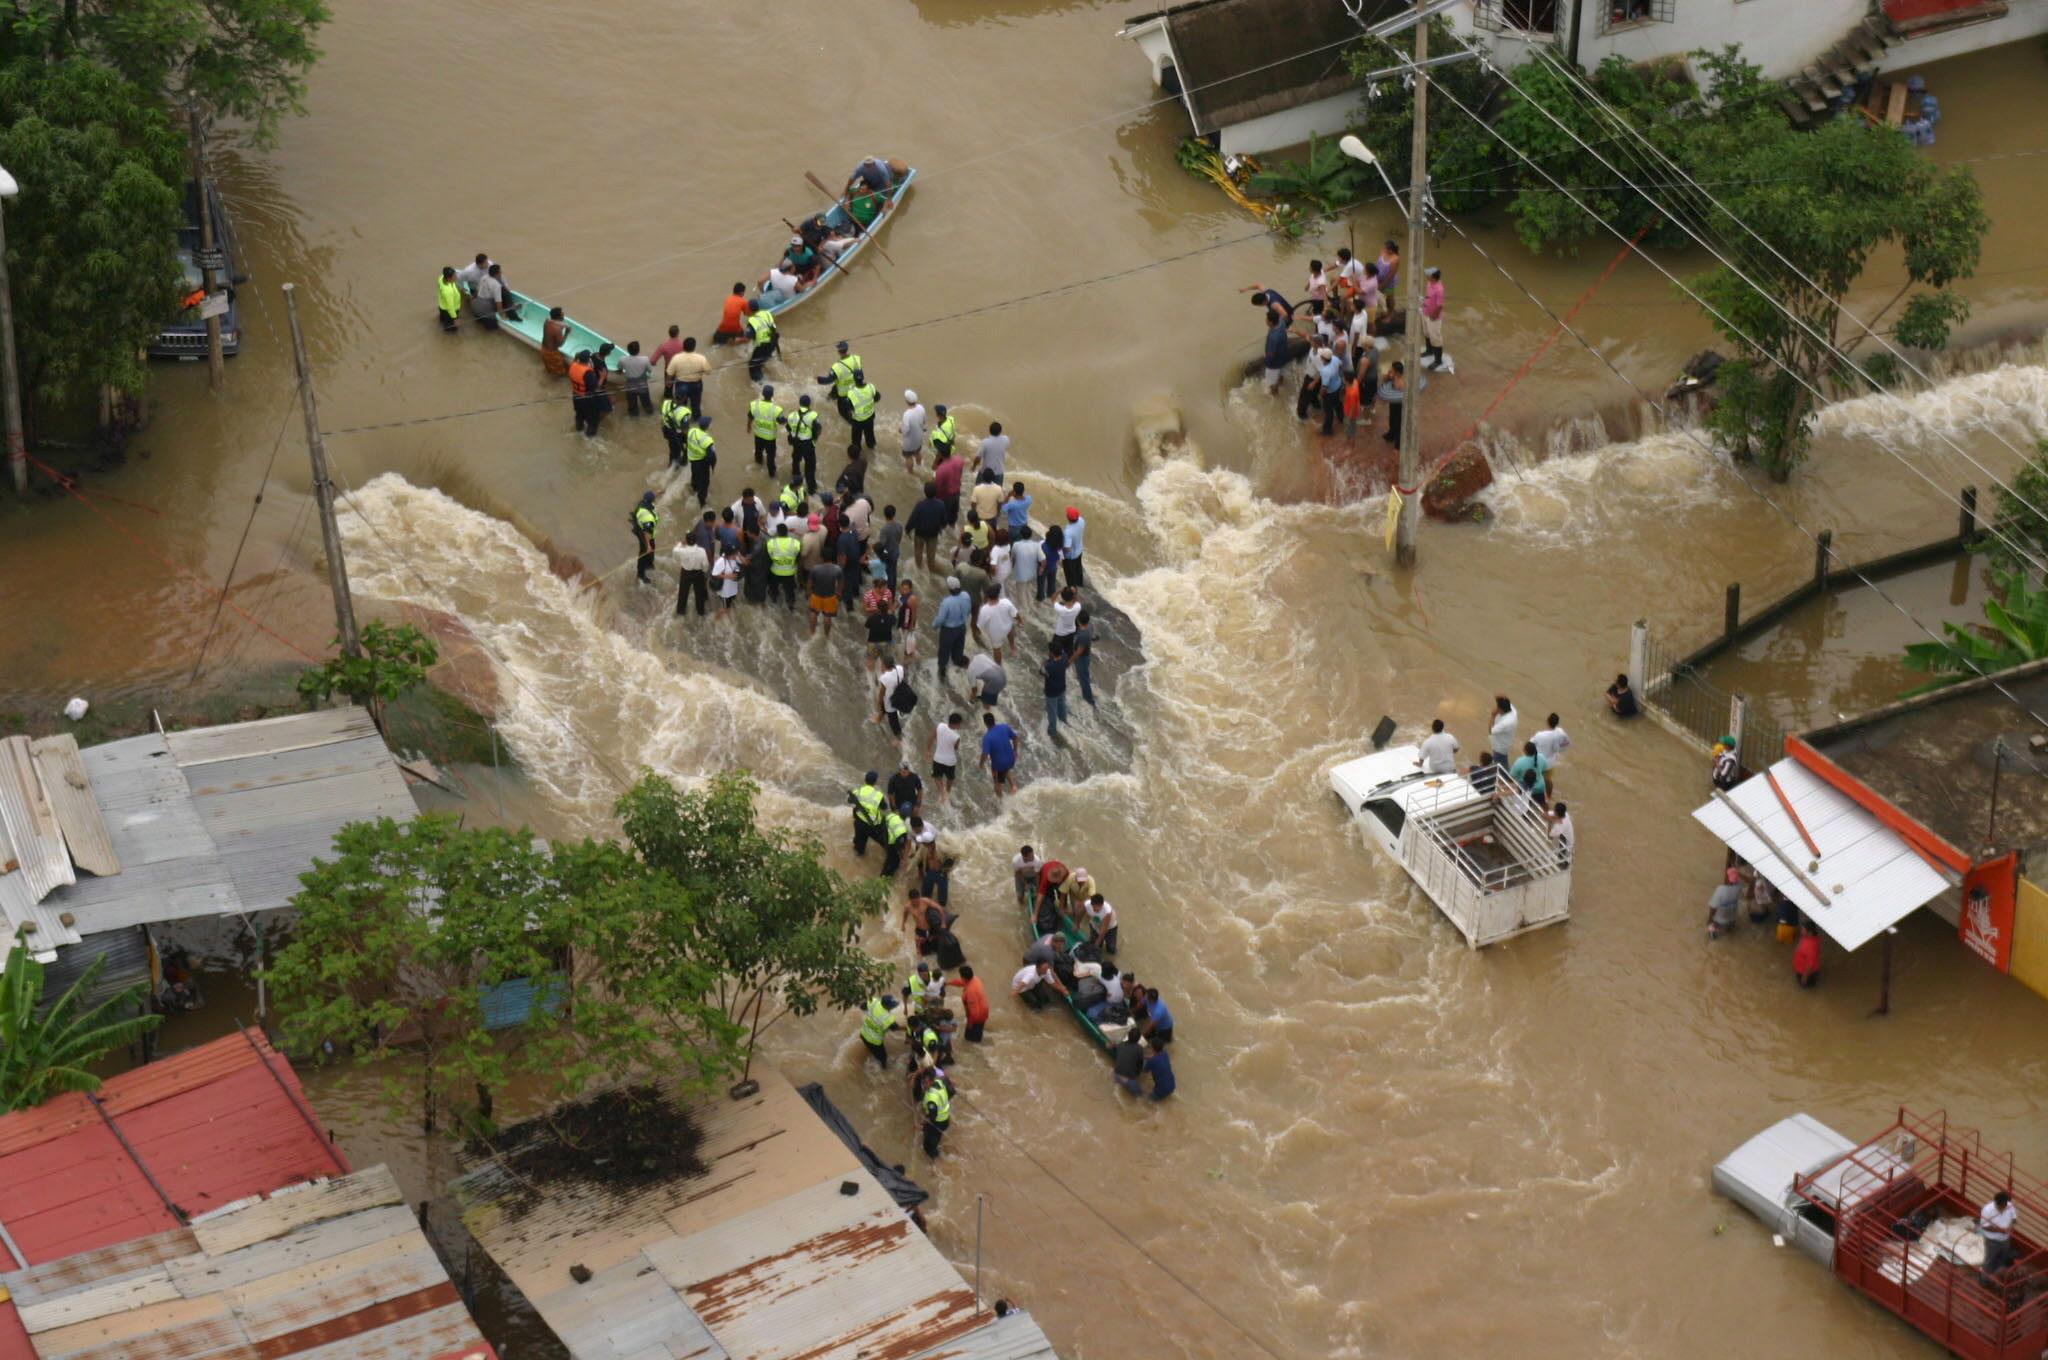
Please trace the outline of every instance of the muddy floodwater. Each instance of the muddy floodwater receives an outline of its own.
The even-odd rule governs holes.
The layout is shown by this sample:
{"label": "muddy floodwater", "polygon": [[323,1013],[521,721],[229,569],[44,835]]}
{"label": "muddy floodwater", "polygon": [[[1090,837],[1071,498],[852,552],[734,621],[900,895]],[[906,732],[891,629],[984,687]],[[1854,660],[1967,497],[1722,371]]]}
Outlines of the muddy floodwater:
{"label": "muddy floodwater", "polygon": [[[1831,956],[1817,992],[1794,989],[1786,951],[1755,930],[1708,946],[1700,923],[1721,850],[1687,815],[1704,797],[1703,761],[1653,725],[1614,726],[1598,704],[1636,618],[1704,634],[1731,579],[1764,600],[1810,571],[1809,525],[1859,561],[1954,531],[1953,490],[2008,475],[2048,418],[2042,350],[2040,50],[2028,43],[1928,69],[1946,109],[1936,159],[1974,161],[1994,217],[1963,361],[1899,403],[1868,397],[1826,411],[1812,462],[1788,487],[1752,481],[1683,433],[1653,429],[1632,393],[1567,337],[1493,411],[1491,526],[1424,525],[1418,574],[1389,569],[1379,499],[1330,496],[1290,405],[1235,382],[1261,331],[1242,284],[1298,289],[1309,258],[1398,228],[1384,204],[1301,242],[1272,237],[1173,162],[1185,115],[1152,100],[1143,59],[1113,34],[1130,7],[1042,0],[902,0],[848,7],[647,3],[581,11],[525,0],[339,5],[308,104],[273,151],[219,157],[248,261],[244,350],[215,398],[200,364],[157,369],[154,418],[127,467],[87,481],[105,514],[54,499],[5,518],[0,555],[8,707],[216,684],[324,647],[331,631],[277,288],[297,283],[361,608],[452,614],[498,659],[499,732],[521,767],[507,809],[552,836],[605,832],[620,780],[643,764],[684,779],[743,764],[762,779],[771,816],[843,835],[847,786],[894,759],[848,635],[808,642],[782,614],[751,610],[718,635],[633,584],[626,512],[644,489],[661,491],[666,533],[685,512],[653,427],[617,414],[585,441],[532,353],[505,336],[440,334],[431,317],[435,273],[487,249],[513,281],[620,341],[709,330],[734,279],[756,280],[826,179],[873,151],[919,167],[910,201],[844,281],[788,317],[771,380],[790,396],[849,338],[885,396],[878,428],[893,431],[905,388],[952,407],[971,436],[1000,418],[1038,513],[1085,510],[1089,572],[1123,661],[1056,750],[1028,675],[1014,683],[1025,788],[998,811],[979,778],[938,819],[961,864],[952,888],[968,953],[1000,985],[1019,944],[1006,863],[1024,841],[1089,869],[1122,916],[1125,960],[1176,1012],[1179,1095],[1158,1106],[1127,1101],[1072,1021],[999,1008],[987,1042],[955,1065],[965,1102],[930,1185],[934,1239],[965,1265],[984,1193],[988,1286],[1028,1305],[1067,1357],[1924,1356],[1933,1348],[1708,1192],[1708,1166],[1763,1125],[1804,1110],[1851,1134],[1877,1131],[1899,1106],[1939,1110],[2040,1166],[2048,1003],[1982,967],[1925,913],[1902,929],[1891,1016],[1876,1019],[1877,951]],[[1559,776],[1580,843],[1571,923],[1477,954],[1342,819],[1325,777],[1387,713],[1411,736],[1441,715],[1474,753],[1492,694],[1510,694],[1529,729],[1555,709],[1575,740]],[[1441,245],[1457,376],[1439,380],[1444,443],[1505,388],[1551,323],[1455,237]],[[1852,605],[1740,663],[1786,715],[1855,710],[1897,692],[1896,668],[1812,660],[1837,644],[1873,657],[1921,634],[1896,611]],[[1579,315],[1590,341],[1646,389],[1660,389],[1708,332],[1658,273],[1627,261]],[[794,1080],[820,1080],[885,1156],[915,1158],[902,1082],[863,1068],[851,1018],[833,1015],[772,1030],[772,1056]],[[385,1122],[362,1075],[309,1080],[356,1162],[390,1158],[422,1193],[417,1137]],[[1613,256],[1531,260],[1498,217],[1466,224],[1548,303],[1569,307]],[[714,374],[719,505],[749,481],[743,369]],[[1928,625],[1973,612],[1983,590],[1909,581],[1898,601]],[[262,490],[229,597],[277,636],[226,614],[193,681],[214,604],[189,577],[221,582]],[[886,435],[871,488],[906,511],[917,496]],[[927,672],[907,743],[918,762],[944,691]],[[542,1353],[533,1321],[513,1316],[514,1355]],[[909,967],[908,945],[877,927],[870,947]],[[841,465],[829,414],[820,470]]]}

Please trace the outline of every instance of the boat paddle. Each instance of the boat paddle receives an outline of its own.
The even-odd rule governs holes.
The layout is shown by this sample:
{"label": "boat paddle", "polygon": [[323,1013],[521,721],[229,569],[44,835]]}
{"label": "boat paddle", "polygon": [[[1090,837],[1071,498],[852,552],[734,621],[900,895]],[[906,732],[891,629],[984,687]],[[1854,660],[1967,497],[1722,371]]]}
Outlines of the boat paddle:
{"label": "boat paddle", "polygon": [[[825,264],[812,286],[817,286],[836,269],[844,272],[842,263],[837,256],[827,256],[821,251],[815,251],[819,256],[825,260]],[[802,238],[802,230],[785,219],[781,219],[788,228],[798,237]]]}
{"label": "boat paddle", "polygon": [[[854,227],[857,235],[875,244],[878,251],[887,262],[894,266],[895,262],[873,237],[869,231],[853,215],[849,203],[846,215],[848,220]],[[828,198],[837,203],[840,197],[824,184],[814,173],[807,170],[805,174],[806,179]]]}

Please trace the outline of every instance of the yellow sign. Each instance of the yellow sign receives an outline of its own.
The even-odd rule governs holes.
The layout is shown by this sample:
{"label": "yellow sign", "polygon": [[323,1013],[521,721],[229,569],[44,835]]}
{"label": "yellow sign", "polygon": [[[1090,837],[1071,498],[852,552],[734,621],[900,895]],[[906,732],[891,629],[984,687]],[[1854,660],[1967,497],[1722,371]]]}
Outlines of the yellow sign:
{"label": "yellow sign", "polygon": [[1386,548],[1390,553],[1394,550],[1404,499],[1399,489],[1390,487],[1388,496],[1385,535]]}

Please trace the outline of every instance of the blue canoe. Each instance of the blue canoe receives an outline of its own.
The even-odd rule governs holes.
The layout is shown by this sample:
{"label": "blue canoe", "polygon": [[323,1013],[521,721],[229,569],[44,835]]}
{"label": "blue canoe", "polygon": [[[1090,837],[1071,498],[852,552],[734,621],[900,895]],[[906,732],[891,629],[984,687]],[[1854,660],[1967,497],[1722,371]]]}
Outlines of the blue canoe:
{"label": "blue canoe", "polygon": [[[836,262],[829,264],[810,287],[791,298],[769,306],[770,314],[779,316],[812,298],[846,272],[851,265],[868,247],[874,234],[880,231],[901,205],[916,177],[917,170],[911,166],[890,189],[876,218],[839,255]],[[822,214],[828,227],[846,231],[852,224],[843,201],[836,203]]]}
{"label": "blue canoe", "polygon": [[[519,311],[517,318],[502,312],[498,318],[500,330],[540,349],[544,325],[548,317],[549,305],[532,296],[507,288],[508,301]],[[563,354],[572,360],[577,353],[586,349],[595,354],[609,339],[565,314],[564,323],[570,328],[562,346]],[[625,357],[624,345],[620,343],[609,358],[607,368],[617,371],[617,360]]]}

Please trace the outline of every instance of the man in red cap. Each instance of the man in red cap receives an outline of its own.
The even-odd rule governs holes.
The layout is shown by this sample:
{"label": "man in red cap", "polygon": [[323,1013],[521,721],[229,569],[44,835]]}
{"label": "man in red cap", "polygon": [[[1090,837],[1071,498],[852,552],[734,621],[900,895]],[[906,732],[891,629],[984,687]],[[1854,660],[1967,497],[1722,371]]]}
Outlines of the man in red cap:
{"label": "man in red cap", "polygon": [[1070,506],[1065,509],[1067,523],[1064,531],[1062,568],[1067,586],[1079,590],[1084,585],[1083,566],[1084,537],[1086,525],[1085,519],[1076,507]]}

